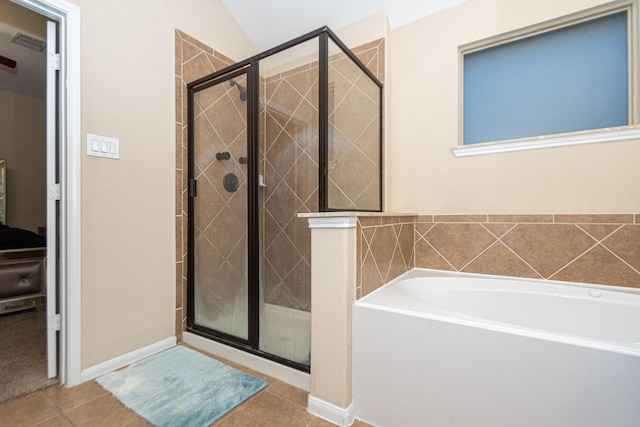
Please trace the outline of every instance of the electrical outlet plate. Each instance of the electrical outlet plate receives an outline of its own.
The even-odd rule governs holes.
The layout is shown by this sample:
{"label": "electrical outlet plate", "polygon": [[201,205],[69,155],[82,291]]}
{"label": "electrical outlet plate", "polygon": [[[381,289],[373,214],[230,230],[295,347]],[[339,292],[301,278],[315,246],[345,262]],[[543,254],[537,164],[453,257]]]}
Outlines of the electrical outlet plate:
{"label": "electrical outlet plate", "polygon": [[119,150],[119,139],[91,134],[87,134],[87,155],[92,156],[115,159],[120,159]]}

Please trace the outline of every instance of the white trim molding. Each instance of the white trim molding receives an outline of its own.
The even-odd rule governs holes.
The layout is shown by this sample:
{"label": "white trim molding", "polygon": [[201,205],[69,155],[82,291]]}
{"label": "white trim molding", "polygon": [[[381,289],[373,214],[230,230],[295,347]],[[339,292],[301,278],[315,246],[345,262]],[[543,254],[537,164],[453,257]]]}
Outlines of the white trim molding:
{"label": "white trim molding", "polygon": [[155,354],[173,347],[176,345],[176,336],[170,337],[147,346],[93,366],[82,371],[82,382],[88,381],[108,373],[124,367]]}
{"label": "white trim molding", "polygon": [[357,226],[357,216],[343,216],[341,217],[308,217],[309,227],[310,229],[318,228],[331,229],[354,228]]}
{"label": "white trim molding", "polygon": [[60,153],[59,168],[61,183],[61,195],[59,224],[60,242],[59,290],[60,298],[61,330],[59,347],[60,351],[60,383],[69,386],[80,384],[82,375],[81,310],[81,149],[81,14],[79,6],[64,0],[11,0],[16,3],[58,22],[61,60],[59,83],[59,123]]}
{"label": "white trim molding", "polygon": [[355,412],[353,403],[346,408],[342,408],[325,401],[309,395],[308,398],[308,405],[307,409],[309,413],[340,426],[349,426],[355,421]]}
{"label": "white trim molding", "polygon": [[610,129],[560,136],[544,137],[522,140],[481,144],[474,144],[463,146],[459,146],[452,149],[453,154],[457,157],[461,157],[488,154],[539,149],[598,143],[627,141],[628,140],[640,139],[640,127],[632,127],[625,129]]}

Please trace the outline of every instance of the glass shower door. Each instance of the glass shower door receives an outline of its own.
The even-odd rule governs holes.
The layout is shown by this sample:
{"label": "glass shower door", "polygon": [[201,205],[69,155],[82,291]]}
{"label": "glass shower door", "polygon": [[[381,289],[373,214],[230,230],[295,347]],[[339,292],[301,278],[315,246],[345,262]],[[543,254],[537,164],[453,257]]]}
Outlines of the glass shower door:
{"label": "glass shower door", "polygon": [[319,47],[318,37],[260,60],[261,88],[260,92],[261,164],[265,179],[261,188],[262,250],[262,270],[260,291],[260,329],[259,346],[260,350],[291,362],[297,366],[307,370],[310,366],[311,316],[311,232],[306,218],[299,218],[298,213],[318,212],[319,128],[319,69],[318,65]]}
{"label": "glass shower door", "polygon": [[198,327],[218,336],[230,337],[235,341],[248,342],[249,338],[248,209],[247,156],[247,73],[242,71],[215,80],[193,95],[193,130],[192,164],[193,176],[190,186],[193,213],[191,230],[193,243],[193,321]]}

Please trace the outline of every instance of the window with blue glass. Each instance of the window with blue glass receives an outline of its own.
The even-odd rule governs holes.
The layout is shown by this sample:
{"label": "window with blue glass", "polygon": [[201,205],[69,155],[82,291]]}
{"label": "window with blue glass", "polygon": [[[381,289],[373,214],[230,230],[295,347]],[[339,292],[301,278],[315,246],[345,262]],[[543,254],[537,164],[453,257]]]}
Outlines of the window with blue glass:
{"label": "window with blue glass", "polygon": [[463,108],[462,125],[464,145],[625,126],[630,124],[630,104],[629,9],[623,10],[500,44],[462,53],[463,69]]}

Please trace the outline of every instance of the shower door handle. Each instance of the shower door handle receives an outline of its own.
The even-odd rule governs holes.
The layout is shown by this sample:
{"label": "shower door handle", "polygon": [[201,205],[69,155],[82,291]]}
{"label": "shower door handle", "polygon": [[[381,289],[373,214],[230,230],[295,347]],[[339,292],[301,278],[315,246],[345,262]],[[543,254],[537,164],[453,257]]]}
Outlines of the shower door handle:
{"label": "shower door handle", "polygon": [[189,197],[196,197],[197,195],[197,182],[195,179],[191,179],[190,181],[189,179],[188,192]]}

